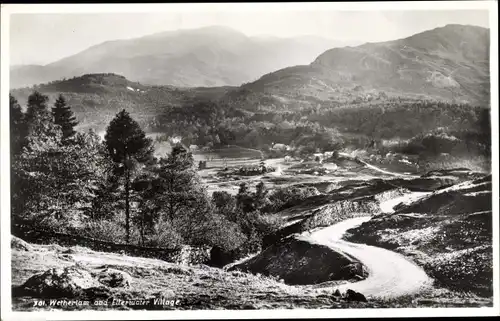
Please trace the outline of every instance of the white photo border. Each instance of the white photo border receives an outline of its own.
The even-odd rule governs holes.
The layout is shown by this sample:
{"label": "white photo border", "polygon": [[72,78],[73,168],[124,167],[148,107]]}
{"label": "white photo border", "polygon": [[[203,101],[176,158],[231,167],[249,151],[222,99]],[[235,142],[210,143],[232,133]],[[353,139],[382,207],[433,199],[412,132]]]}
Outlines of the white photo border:
{"label": "white photo border", "polygon": [[[499,275],[499,174],[498,107],[498,3],[494,1],[433,1],[411,2],[376,2],[296,3],[186,3],[164,4],[1,4],[1,79],[0,146],[1,150],[0,171],[1,192],[0,196],[1,258],[2,265],[1,274],[1,308],[3,320],[93,320],[116,319],[126,320],[139,319],[216,319],[291,318],[366,318],[452,316],[494,316],[500,314],[499,288],[500,284]],[[240,311],[226,310],[158,311],[86,311],[82,312],[70,311],[13,312],[11,304],[10,200],[9,119],[8,99],[9,87],[9,37],[10,15],[18,13],[143,13],[168,11],[173,12],[191,12],[195,11],[206,12],[234,11],[257,12],[317,10],[356,11],[401,11],[416,10],[425,11],[448,10],[479,10],[489,10],[490,42],[490,65],[492,140],[493,212],[493,258],[494,266],[493,270],[494,300],[493,307],[483,308],[431,308],[343,309],[244,310]]]}

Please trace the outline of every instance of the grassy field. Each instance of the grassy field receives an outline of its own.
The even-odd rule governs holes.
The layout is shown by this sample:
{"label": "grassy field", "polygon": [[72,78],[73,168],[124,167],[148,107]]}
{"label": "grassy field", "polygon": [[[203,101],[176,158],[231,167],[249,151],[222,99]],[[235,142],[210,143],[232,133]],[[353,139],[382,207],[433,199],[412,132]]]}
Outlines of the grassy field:
{"label": "grassy field", "polygon": [[233,145],[229,145],[224,147],[215,149],[208,151],[193,151],[194,158],[199,160],[212,159],[220,160],[225,159],[235,160],[240,159],[260,159],[263,157],[263,153],[259,150],[255,149],[245,148]]}

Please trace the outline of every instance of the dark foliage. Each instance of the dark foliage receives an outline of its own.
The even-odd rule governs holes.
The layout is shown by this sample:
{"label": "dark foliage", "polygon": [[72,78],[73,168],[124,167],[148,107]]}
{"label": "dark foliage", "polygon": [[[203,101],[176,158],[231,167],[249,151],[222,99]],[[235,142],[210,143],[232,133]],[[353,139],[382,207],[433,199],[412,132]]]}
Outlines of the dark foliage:
{"label": "dark foliage", "polygon": [[62,131],[63,135],[63,139],[73,136],[76,132],[74,128],[78,123],[72,111],[70,106],[68,106],[66,100],[63,95],[59,95],[52,109],[52,114],[54,118],[54,124],[61,126]]}
{"label": "dark foliage", "polygon": [[119,166],[114,173],[123,177],[124,183],[125,219],[126,241],[129,242],[130,238],[130,200],[131,184],[133,172],[139,163],[144,162],[150,159],[153,152],[152,140],[146,137],[145,133],[140,127],[138,123],[131,118],[128,112],[122,109],[111,122],[107,129],[105,136],[105,143],[112,160]]}

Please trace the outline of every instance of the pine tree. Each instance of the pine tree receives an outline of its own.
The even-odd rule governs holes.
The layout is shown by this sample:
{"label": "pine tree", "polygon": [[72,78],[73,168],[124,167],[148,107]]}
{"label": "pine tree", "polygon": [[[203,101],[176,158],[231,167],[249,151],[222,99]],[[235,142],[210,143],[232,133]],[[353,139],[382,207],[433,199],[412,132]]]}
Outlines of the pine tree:
{"label": "pine tree", "polygon": [[207,230],[213,223],[213,207],[199,176],[198,176],[194,167],[194,161],[191,153],[186,150],[182,145],[177,144],[167,157],[159,159],[157,163],[147,168],[140,177],[134,181],[134,188],[138,188],[140,194],[139,213],[135,218],[144,240],[144,232],[148,232],[157,222],[164,222],[175,228],[186,242],[202,243],[210,234]]}
{"label": "pine tree", "polygon": [[50,121],[51,117],[48,108],[47,104],[49,99],[48,96],[44,95],[37,91],[34,91],[28,98],[27,110],[25,115],[27,123],[31,124]]}
{"label": "pine tree", "polygon": [[138,123],[130,117],[129,113],[122,109],[110,123],[105,134],[105,143],[112,160],[119,166],[120,171],[116,171],[124,180],[125,208],[125,220],[126,238],[127,244],[130,240],[130,197],[132,177],[135,168],[138,163],[142,163],[148,160],[152,156],[153,150],[153,141],[149,138],[147,138],[145,133],[140,127]]}
{"label": "pine tree", "polygon": [[261,180],[256,186],[256,191],[254,194],[254,205],[255,209],[261,210],[264,207],[270,203],[268,196],[269,192],[266,187],[265,185]]}
{"label": "pine tree", "polygon": [[245,213],[246,213],[250,212],[254,210],[253,198],[252,194],[249,189],[248,185],[245,183],[241,183],[239,189],[238,193],[236,196],[236,202],[238,207]]}
{"label": "pine tree", "polygon": [[56,101],[52,110],[52,114],[54,121],[55,125],[60,125],[63,133],[63,139],[73,136],[77,132],[73,129],[78,123],[76,120],[76,118],[71,110],[71,107],[67,105],[67,103],[63,95],[61,93]]}
{"label": "pine tree", "polygon": [[[48,139],[42,136],[28,137],[26,147],[13,164],[13,175],[12,204],[13,214],[17,218],[21,218],[42,224],[48,223],[54,227],[58,226],[66,228],[69,221],[77,218],[76,214],[82,214],[95,197],[96,186],[105,174],[105,163],[108,163],[102,154],[102,144],[98,135],[90,133],[77,133],[73,144],[61,144],[60,140]],[[51,128],[59,132],[57,137],[62,137],[62,133],[57,125]]]}
{"label": "pine tree", "polygon": [[173,170],[182,171],[193,168],[194,164],[194,160],[191,152],[188,152],[181,144],[176,144],[173,148],[168,158],[167,166]]}

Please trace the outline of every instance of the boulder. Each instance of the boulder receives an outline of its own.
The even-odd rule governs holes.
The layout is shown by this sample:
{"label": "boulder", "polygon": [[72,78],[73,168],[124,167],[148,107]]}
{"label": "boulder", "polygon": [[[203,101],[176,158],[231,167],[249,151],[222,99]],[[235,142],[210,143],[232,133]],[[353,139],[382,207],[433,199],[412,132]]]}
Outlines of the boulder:
{"label": "boulder", "polygon": [[128,288],[132,282],[132,278],[130,274],[122,271],[110,268],[106,268],[97,274],[98,281],[107,286],[114,288],[119,287],[123,287]]}
{"label": "boulder", "polygon": [[28,279],[21,287],[20,292],[36,297],[51,298],[60,298],[65,297],[69,298],[80,297],[88,290],[92,288],[98,288],[102,286],[98,281],[94,279],[89,271],[77,266],[69,266],[71,267],[59,268],[53,268],[39,274],[37,274]]}
{"label": "boulder", "polygon": [[341,268],[339,275],[342,275],[344,279],[348,279],[357,278],[359,281],[359,278],[363,279],[367,277],[368,276],[368,272],[365,266],[359,262],[356,262],[349,264]]}
{"label": "boulder", "polygon": [[155,293],[154,294],[153,298],[160,298],[169,299],[173,299],[177,297],[175,292],[174,291],[170,289],[166,289]]}
{"label": "boulder", "polygon": [[361,293],[355,291],[351,289],[348,289],[346,292],[344,299],[344,300],[349,301],[367,302],[367,300],[365,296]]}
{"label": "boulder", "polygon": [[85,297],[91,299],[107,299],[111,297],[111,293],[109,288],[106,287],[101,285],[102,286],[88,288],[83,290],[84,296]]}

